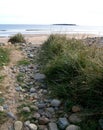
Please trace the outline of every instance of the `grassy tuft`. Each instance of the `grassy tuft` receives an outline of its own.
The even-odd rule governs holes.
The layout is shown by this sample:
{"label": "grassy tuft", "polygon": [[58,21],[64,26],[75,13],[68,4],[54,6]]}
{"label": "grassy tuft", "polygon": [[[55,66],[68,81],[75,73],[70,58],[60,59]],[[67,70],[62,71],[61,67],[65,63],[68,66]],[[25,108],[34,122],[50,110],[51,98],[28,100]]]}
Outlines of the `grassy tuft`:
{"label": "grassy tuft", "polygon": [[12,35],[8,41],[9,42],[13,43],[11,44],[20,43],[26,43],[26,41],[24,37],[21,33],[17,33],[19,34],[15,34],[13,37]]}
{"label": "grassy tuft", "polygon": [[30,64],[30,62],[26,59],[22,59],[24,60],[20,60],[18,63],[18,65],[22,65],[25,66]]}
{"label": "grassy tuft", "polygon": [[9,53],[8,49],[2,48],[0,48],[0,67],[2,67],[2,66],[7,64],[9,61]]}
{"label": "grassy tuft", "polygon": [[99,46],[95,44],[90,46],[84,44],[82,40],[72,39],[68,39],[64,36],[58,35],[51,35],[46,42],[42,45],[39,57],[39,62],[41,63],[42,67],[41,66],[42,71],[46,74],[47,78],[47,82],[49,87],[54,95],[60,98],[65,99],[69,99],[74,102],[80,104],[85,107],[90,108],[96,108],[94,109],[101,108],[103,105],[103,88],[102,90],[103,84],[103,47],[99,47]]}

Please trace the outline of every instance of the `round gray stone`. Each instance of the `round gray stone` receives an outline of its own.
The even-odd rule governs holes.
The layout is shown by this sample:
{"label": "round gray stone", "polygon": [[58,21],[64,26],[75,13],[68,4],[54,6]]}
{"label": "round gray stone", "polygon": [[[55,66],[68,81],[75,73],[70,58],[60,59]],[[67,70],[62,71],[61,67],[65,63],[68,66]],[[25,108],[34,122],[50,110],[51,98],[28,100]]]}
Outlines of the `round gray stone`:
{"label": "round gray stone", "polygon": [[53,99],[51,102],[51,105],[54,107],[59,107],[61,103],[61,101],[57,99]]}
{"label": "round gray stone", "polygon": [[16,121],[14,124],[14,126],[15,130],[22,130],[23,124],[21,121]]}
{"label": "round gray stone", "polygon": [[80,130],[80,127],[75,125],[70,125],[65,129],[68,130]]}

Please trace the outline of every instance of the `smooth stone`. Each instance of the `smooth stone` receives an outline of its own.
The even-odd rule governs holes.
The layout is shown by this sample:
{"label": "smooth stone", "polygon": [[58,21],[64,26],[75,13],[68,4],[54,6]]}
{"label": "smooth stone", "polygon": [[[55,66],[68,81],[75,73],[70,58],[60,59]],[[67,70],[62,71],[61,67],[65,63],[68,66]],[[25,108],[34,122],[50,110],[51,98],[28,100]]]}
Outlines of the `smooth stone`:
{"label": "smooth stone", "polygon": [[36,106],[40,109],[47,107],[46,106],[46,104],[44,103],[40,103]]}
{"label": "smooth stone", "polygon": [[14,130],[13,126],[8,126],[8,130]]}
{"label": "smooth stone", "polygon": [[80,112],[81,110],[80,106],[76,106],[76,105],[72,107],[72,112]]}
{"label": "smooth stone", "polygon": [[31,88],[30,91],[30,93],[32,93],[36,92],[35,88]]}
{"label": "smooth stone", "polygon": [[15,130],[22,130],[23,124],[21,121],[16,121],[14,124],[14,126]]}
{"label": "smooth stone", "polygon": [[50,121],[48,118],[44,117],[40,117],[39,120],[39,124],[41,125],[45,125],[49,123]]}
{"label": "smooth stone", "polygon": [[38,128],[39,126],[39,130],[48,130],[46,125],[39,125]]}
{"label": "smooth stone", "polygon": [[69,116],[69,121],[72,123],[80,123],[81,121],[80,117],[79,117],[75,114],[73,114]]}
{"label": "smooth stone", "polygon": [[16,87],[15,90],[18,91],[22,91],[22,88],[20,87]]}
{"label": "smooth stone", "polygon": [[66,128],[69,124],[68,120],[66,119],[68,118],[63,117],[65,118],[59,118],[58,122],[57,122],[60,129],[62,129],[62,130]]}
{"label": "smooth stone", "polygon": [[56,123],[49,123],[49,130],[58,130],[57,125]]}
{"label": "smooth stone", "polygon": [[11,112],[8,112],[7,115],[11,118],[15,120],[16,120],[16,116]]}
{"label": "smooth stone", "polygon": [[26,112],[31,112],[29,107],[23,107],[23,111]]}
{"label": "smooth stone", "polygon": [[61,101],[57,99],[53,99],[51,102],[51,105],[54,107],[59,107],[61,103]]}
{"label": "smooth stone", "polygon": [[30,123],[30,121],[25,121],[24,124],[26,126],[28,126]]}
{"label": "smooth stone", "polygon": [[68,130],[80,130],[80,127],[75,125],[70,125],[65,129]]}
{"label": "smooth stone", "polygon": [[56,113],[55,112],[54,108],[50,107],[45,109],[52,114]]}
{"label": "smooth stone", "polygon": [[3,106],[0,106],[0,111],[4,111],[4,110]]}
{"label": "smooth stone", "polygon": [[37,130],[37,126],[35,124],[31,123],[28,125],[28,126],[30,130]]}
{"label": "smooth stone", "polygon": [[103,119],[99,119],[99,124],[102,129],[103,129]]}
{"label": "smooth stone", "polygon": [[35,80],[42,80],[46,78],[46,76],[45,75],[40,73],[36,73],[34,77]]}
{"label": "smooth stone", "polygon": [[4,103],[3,108],[7,110],[9,108],[7,104],[5,104]]}
{"label": "smooth stone", "polygon": [[29,58],[33,58],[34,57],[33,54],[29,54],[28,56]]}
{"label": "smooth stone", "polygon": [[40,114],[38,113],[36,113],[32,116],[36,119],[39,119],[40,118]]}

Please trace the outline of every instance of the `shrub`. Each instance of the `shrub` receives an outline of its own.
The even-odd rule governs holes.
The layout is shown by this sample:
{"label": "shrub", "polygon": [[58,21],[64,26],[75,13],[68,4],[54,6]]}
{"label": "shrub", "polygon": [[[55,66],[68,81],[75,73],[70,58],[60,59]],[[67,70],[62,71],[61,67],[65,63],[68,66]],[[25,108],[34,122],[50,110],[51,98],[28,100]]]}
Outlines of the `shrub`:
{"label": "shrub", "polygon": [[10,37],[11,38],[7,41],[10,42],[13,44],[16,43],[25,43],[26,41],[24,37],[21,33],[19,33],[15,35]]}
{"label": "shrub", "polygon": [[97,107],[100,108],[103,106],[103,79],[103,47],[99,47],[98,45],[93,45],[89,46],[85,44],[84,44],[82,40],[71,39],[67,39],[65,36],[55,35],[51,35],[46,42],[42,45],[40,54],[40,58],[39,60],[42,66],[41,68],[47,76],[47,82],[49,87],[54,95],[54,96],[58,96],[60,98],[67,100],[68,98],[74,102],[82,105],[88,108],[93,108],[97,109]]}

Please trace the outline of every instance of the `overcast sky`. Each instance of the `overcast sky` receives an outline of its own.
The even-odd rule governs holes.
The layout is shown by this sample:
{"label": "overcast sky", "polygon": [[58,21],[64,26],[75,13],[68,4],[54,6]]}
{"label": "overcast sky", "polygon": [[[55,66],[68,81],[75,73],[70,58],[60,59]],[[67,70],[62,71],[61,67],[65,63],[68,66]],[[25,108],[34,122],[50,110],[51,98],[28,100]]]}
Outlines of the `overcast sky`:
{"label": "overcast sky", "polygon": [[46,24],[63,23],[69,23],[81,25],[103,25],[103,0],[0,0],[0,24],[10,23],[13,24]]}

